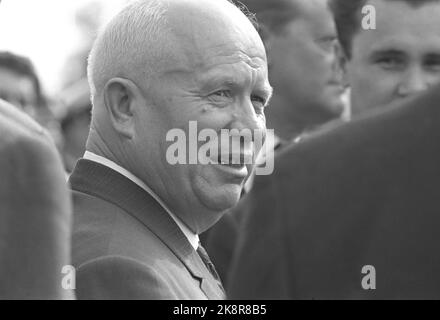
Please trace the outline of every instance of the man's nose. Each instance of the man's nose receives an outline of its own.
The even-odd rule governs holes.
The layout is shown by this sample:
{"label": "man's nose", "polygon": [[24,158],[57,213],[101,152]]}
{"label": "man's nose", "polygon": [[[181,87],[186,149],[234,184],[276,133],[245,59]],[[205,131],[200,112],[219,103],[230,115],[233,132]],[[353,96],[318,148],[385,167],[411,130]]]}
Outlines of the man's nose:
{"label": "man's nose", "polygon": [[398,90],[398,95],[402,97],[406,97],[414,95],[422,92],[428,89],[433,82],[430,75],[422,70],[421,68],[412,68],[407,72],[399,85]]}

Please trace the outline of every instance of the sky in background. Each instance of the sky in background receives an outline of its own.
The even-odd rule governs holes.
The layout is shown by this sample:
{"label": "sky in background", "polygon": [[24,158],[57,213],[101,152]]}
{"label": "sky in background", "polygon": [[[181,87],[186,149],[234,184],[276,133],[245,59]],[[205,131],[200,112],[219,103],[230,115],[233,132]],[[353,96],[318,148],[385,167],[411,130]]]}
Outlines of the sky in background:
{"label": "sky in background", "polygon": [[81,8],[91,3],[100,2],[104,4],[103,23],[119,11],[128,0],[2,0],[0,4],[0,50],[6,50],[29,57],[33,62],[42,81],[44,89],[50,94],[54,94],[60,89],[62,73],[67,59],[82,43],[81,33],[75,21],[75,13]]}

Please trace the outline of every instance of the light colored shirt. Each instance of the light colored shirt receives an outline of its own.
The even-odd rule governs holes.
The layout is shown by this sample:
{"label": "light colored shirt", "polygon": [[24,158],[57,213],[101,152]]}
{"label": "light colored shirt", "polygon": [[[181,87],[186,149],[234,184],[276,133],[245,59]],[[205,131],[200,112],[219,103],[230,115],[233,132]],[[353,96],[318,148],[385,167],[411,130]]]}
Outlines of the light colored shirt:
{"label": "light colored shirt", "polygon": [[149,187],[141,180],[133,174],[124,168],[120,166],[114,162],[104,157],[100,156],[88,151],[87,150],[82,158],[98,163],[107,167],[117,172],[127,178],[147,192],[150,196],[154,198],[157,202],[171,217],[173,219],[184,234],[194,249],[197,250],[199,243],[199,236],[193,232],[178,218],[173,214],[159,196]]}

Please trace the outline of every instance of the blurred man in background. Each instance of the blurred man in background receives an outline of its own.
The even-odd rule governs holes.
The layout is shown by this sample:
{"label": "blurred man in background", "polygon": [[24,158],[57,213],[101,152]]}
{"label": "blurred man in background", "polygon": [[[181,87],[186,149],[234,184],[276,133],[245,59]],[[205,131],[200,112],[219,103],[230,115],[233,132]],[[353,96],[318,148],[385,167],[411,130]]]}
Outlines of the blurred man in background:
{"label": "blurred man in background", "polygon": [[79,7],[74,14],[75,27],[79,35],[80,41],[74,51],[68,56],[62,72],[62,78],[61,80],[63,89],[66,89],[76,85],[79,82],[87,78],[87,59],[95,39],[98,33],[99,27],[103,22],[103,12],[108,1],[102,1],[90,0],[90,2],[86,2]]}
{"label": "blurred man in background", "polygon": [[52,112],[49,108],[41,87],[40,81],[32,62],[27,58],[8,52],[0,52],[0,98],[5,100],[26,113],[49,131],[57,146],[61,148],[62,142],[62,138],[60,134],[58,124],[55,120]]}
{"label": "blurred man in background", "polygon": [[83,156],[85,151],[87,139],[90,127],[91,117],[91,111],[92,107],[90,99],[90,89],[88,84],[87,77],[66,88],[60,95],[61,104],[58,109],[57,116],[60,122],[62,132],[64,140],[62,153],[66,170],[68,172],[72,172],[77,160]]}
{"label": "blurred man in background", "polygon": [[77,160],[84,155],[91,119],[91,113],[92,105],[90,99],[90,88],[87,79],[87,60],[99,28],[103,21],[104,2],[92,1],[84,4],[75,12],[74,16],[75,24],[81,39],[79,45],[73,53],[68,57],[63,70],[62,84],[63,89],[58,96],[60,104],[55,112],[59,121],[64,140],[62,152],[66,170],[68,173],[72,172]]}
{"label": "blurred man in background", "polygon": [[[333,120],[340,119],[345,107],[341,97],[344,90],[337,35],[334,21],[327,0],[277,0],[273,1],[259,0],[247,0],[243,2],[251,12],[255,12],[261,27],[260,31],[268,53],[269,65],[269,78],[275,90],[270,106],[266,112],[267,122],[267,127],[275,130],[276,138],[275,149],[276,153],[302,135],[308,133]],[[236,208],[224,216],[221,221],[204,235],[207,242],[207,248],[223,279],[227,281],[227,274],[236,242],[237,235],[240,231],[239,225],[242,208]],[[252,180],[246,184],[246,193],[250,189]]]}
{"label": "blurred man in background", "polygon": [[275,95],[271,101],[271,105],[267,112],[267,127],[275,130],[275,134],[282,140],[289,141],[305,132],[315,129],[331,120],[338,119],[344,110],[344,105],[341,98],[344,88],[342,82],[342,70],[339,63],[338,46],[338,40],[334,21],[327,0],[277,0],[273,1],[255,0],[247,0],[242,3],[247,5],[250,11],[256,13],[257,18],[261,25],[260,33],[267,49],[269,60],[269,78],[275,89]]}
{"label": "blurred man in background", "polygon": [[5,100],[22,110],[34,118],[37,118],[41,109],[45,107],[45,101],[41,90],[40,83],[34,68],[30,60],[28,59],[9,52],[0,52],[0,98]]}
{"label": "blurred man in background", "polygon": [[[347,81],[351,87],[351,93],[352,115],[356,116],[375,108],[384,106],[394,102],[412,97],[426,90],[434,84],[440,81],[440,1],[433,0],[332,0],[332,6],[341,43],[347,60],[346,71]],[[361,12],[365,6],[373,6],[375,15],[375,29],[370,29],[362,20],[368,20],[368,11]]]}

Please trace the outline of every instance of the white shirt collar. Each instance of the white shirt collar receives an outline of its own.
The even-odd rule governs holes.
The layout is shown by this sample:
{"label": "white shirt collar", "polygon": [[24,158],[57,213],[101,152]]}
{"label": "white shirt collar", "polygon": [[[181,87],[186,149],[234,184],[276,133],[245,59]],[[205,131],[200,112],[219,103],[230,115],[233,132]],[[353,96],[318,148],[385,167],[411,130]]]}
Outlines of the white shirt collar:
{"label": "white shirt collar", "polygon": [[83,157],[85,159],[96,162],[109,168],[119,173],[129,179],[140,187],[153,197],[162,207],[173,219],[182,231],[194,249],[197,250],[199,243],[199,236],[193,232],[177,217],[171,212],[163,201],[142,181],[137,177],[127,170],[114,162],[104,157],[100,156],[88,151],[86,151]]}

